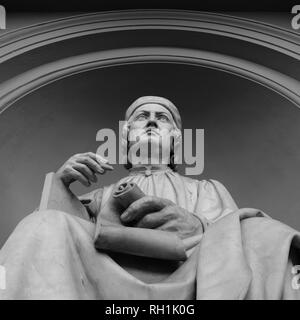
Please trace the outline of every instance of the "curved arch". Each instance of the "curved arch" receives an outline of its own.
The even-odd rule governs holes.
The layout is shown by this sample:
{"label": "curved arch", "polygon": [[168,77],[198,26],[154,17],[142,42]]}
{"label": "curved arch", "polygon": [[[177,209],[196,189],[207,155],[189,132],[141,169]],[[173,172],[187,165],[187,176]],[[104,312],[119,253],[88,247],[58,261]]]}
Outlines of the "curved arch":
{"label": "curved arch", "polygon": [[176,30],[181,30],[212,34],[238,39],[257,44],[261,46],[266,47],[284,54],[296,59],[300,61],[300,36],[298,33],[264,23],[243,18],[235,17],[227,15],[214,13],[168,10],[151,10],[143,11],[135,10],[133,11],[119,11],[88,14],[76,16],[43,23],[19,29],[15,31],[9,32],[0,37],[0,63],[8,60],[23,53],[45,45],[73,38],[99,33],[129,30],[153,29]]}
{"label": "curved arch", "polygon": [[243,77],[265,86],[281,95],[289,100],[300,108],[300,95],[299,91],[300,83],[296,80],[280,73],[248,61],[220,54],[197,50],[163,47],[147,47],[145,48],[132,48],[104,51],[85,54],[64,59],[47,64],[31,70],[11,79],[0,86],[0,114],[15,102],[23,97],[39,88],[57,80],[79,73],[99,68],[108,67],[127,64],[159,62],[164,63],[177,63],[194,65],[216,69]]}

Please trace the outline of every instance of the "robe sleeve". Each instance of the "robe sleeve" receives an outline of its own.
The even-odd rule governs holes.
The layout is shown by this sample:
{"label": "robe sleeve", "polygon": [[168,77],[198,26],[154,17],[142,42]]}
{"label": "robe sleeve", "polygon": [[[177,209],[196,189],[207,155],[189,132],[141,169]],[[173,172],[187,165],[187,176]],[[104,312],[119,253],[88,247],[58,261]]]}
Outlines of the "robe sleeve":
{"label": "robe sleeve", "polygon": [[103,193],[103,188],[98,188],[100,189],[93,190],[93,191],[78,197],[81,203],[83,204],[87,211],[89,215],[91,221],[95,222],[100,211]]}
{"label": "robe sleeve", "polygon": [[230,194],[223,184],[215,180],[203,180],[199,182],[198,193],[198,198],[195,211],[200,215],[202,215],[210,222],[214,222],[231,212],[232,212],[238,209],[238,207]]}

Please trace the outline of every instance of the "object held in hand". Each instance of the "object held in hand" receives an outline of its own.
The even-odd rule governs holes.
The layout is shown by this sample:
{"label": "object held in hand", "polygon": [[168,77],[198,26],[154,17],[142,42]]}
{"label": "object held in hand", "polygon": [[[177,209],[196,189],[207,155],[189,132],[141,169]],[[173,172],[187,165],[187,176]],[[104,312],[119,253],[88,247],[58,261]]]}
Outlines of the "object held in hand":
{"label": "object held in hand", "polygon": [[118,186],[118,187],[113,194],[113,198],[123,207],[124,211],[135,201],[145,196],[145,195],[139,187],[134,183],[123,183]]}
{"label": "object held in hand", "polygon": [[135,201],[141,198],[145,195],[135,183],[123,183],[118,186],[112,194],[98,216],[96,230],[95,245],[96,249],[103,250],[108,250],[116,252],[161,259],[182,261],[187,259],[186,251],[183,241],[174,233],[166,231],[151,229],[123,226],[119,216]]}

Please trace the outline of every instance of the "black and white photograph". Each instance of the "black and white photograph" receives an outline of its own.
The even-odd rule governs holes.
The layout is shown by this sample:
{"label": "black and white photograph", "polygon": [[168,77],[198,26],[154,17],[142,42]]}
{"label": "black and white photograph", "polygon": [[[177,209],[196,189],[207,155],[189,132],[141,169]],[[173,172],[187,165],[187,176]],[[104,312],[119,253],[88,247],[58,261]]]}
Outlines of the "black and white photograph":
{"label": "black and white photograph", "polygon": [[[188,316],[195,313],[195,300],[300,300],[300,1],[275,2],[263,0],[251,4],[232,1],[175,2],[95,1],[0,1],[0,300],[114,300],[102,312],[107,318],[117,316],[135,317],[162,314]],[[162,300],[161,305],[152,304],[146,307],[117,304],[121,300]]]}

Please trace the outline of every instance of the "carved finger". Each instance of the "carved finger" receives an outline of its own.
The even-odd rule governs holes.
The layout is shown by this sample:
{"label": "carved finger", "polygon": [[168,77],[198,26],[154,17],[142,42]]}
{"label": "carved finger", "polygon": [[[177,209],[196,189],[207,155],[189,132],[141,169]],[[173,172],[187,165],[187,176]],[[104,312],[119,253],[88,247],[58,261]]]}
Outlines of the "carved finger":
{"label": "carved finger", "polygon": [[172,202],[166,199],[155,197],[146,196],[142,198],[137,200],[130,205],[124,212],[121,216],[121,220],[126,223],[134,221],[138,221],[143,218],[146,214],[154,212],[159,211],[172,203],[173,204]]}
{"label": "carved finger", "polygon": [[79,158],[78,157],[77,162],[79,162],[86,165],[92,170],[96,173],[101,174],[103,174],[105,170],[103,169],[99,163],[87,156],[83,156]]}
{"label": "carved finger", "polygon": [[163,213],[162,211],[157,211],[159,212],[151,213],[150,213],[144,216],[135,226],[135,227],[152,229],[160,227],[168,221],[168,215]]}
{"label": "carved finger", "polygon": [[83,174],[76,170],[77,169],[72,168],[70,171],[71,174],[74,179],[77,180],[87,187],[90,186],[90,182],[88,180]]}
{"label": "carved finger", "polygon": [[99,155],[91,152],[88,152],[87,155],[92,159],[98,163],[99,163],[101,167],[107,170],[113,170],[113,167],[112,166],[108,164],[108,161]]}
{"label": "carved finger", "polygon": [[81,173],[91,182],[97,182],[97,176],[95,175],[94,171],[91,170],[87,165],[79,163],[77,163],[72,167]]}

